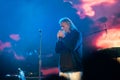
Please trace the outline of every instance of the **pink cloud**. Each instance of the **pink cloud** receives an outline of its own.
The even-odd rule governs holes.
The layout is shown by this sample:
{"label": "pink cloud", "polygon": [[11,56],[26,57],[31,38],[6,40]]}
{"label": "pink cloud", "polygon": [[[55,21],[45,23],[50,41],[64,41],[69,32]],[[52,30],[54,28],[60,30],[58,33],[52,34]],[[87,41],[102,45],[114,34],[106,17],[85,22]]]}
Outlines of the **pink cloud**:
{"label": "pink cloud", "polygon": [[[120,47],[120,28],[112,28],[107,30],[107,35],[106,32],[104,32],[100,35],[98,36],[95,43],[96,43],[96,47],[102,49],[116,47]],[[118,25],[118,27],[119,27],[119,26]]]}
{"label": "pink cloud", "polygon": [[19,60],[23,60],[26,59],[22,56],[17,55],[15,51],[13,52],[14,54],[15,59]]}
{"label": "pink cloud", "polygon": [[118,0],[65,0],[63,1],[71,3],[73,7],[77,10],[77,14],[81,17],[79,18],[85,18],[83,17],[88,16],[95,20],[101,17],[106,16],[110,16],[114,14],[115,13],[119,13],[120,12],[120,8],[119,7],[120,1]]}
{"label": "pink cloud", "polygon": [[10,48],[11,47],[11,43],[9,42],[5,42],[4,44],[1,40],[0,43],[0,49],[1,51],[6,48]]}
{"label": "pink cloud", "polygon": [[10,42],[2,42],[0,39],[0,51],[2,51],[6,48],[10,48],[6,51],[9,53],[15,54],[14,55],[15,59],[19,60],[23,60],[26,59],[22,56],[17,55],[15,51],[11,48],[12,46]]}
{"label": "pink cloud", "polygon": [[9,37],[14,40],[17,41],[21,40],[20,39],[20,35],[18,34],[11,34]]}

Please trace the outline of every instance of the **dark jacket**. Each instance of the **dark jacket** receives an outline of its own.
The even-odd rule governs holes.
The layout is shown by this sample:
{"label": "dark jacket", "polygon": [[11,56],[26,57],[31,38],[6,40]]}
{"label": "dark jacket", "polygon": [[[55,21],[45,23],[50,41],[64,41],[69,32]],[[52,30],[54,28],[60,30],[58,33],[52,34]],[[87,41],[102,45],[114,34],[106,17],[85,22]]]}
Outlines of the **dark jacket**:
{"label": "dark jacket", "polygon": [[79,71],[83,68],[81,68],[82,64],[81,66],[81,61],[82,47],[82,41],[81,32],[80,34],[77,30],[73,30],[69,33],[66,33],[64,38],[60,38],[56,43],[56,49],[55,47],[56,53],[59,53],[60,55],[60,70],[63,72],[78,71]]}

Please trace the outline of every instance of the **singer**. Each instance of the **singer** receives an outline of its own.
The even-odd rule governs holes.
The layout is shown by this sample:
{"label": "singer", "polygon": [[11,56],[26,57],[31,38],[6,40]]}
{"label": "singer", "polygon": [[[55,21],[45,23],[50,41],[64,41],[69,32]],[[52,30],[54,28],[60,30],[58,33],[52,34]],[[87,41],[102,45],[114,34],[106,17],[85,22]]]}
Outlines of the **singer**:
{"label": "singer", "polygon": [[58,31],[57,36],[58,40],[57,40],[55,49],[56,53],[58,53],[60,55],[59,68],[60,68],[59,75],[62,76],[66,77],[69,80],[81,80],[82,74],[82,38],[81,34],[73,23],[68,17],[63,17],[65,18],[61,18],[59,21],[59,25],[60,23],[61,29]]}

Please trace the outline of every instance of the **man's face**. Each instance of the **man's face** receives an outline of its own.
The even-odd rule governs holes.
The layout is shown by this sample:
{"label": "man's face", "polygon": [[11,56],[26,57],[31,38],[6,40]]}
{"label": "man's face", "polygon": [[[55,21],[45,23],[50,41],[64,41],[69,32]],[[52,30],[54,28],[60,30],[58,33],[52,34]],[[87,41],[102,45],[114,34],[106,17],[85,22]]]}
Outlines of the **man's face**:
{"label": "man's face", "polygon": [[66,31],[64,32],[69,32],[70,31],[70,27],[68,23],[64,22],[63,21],[60,25],[62,30]]}

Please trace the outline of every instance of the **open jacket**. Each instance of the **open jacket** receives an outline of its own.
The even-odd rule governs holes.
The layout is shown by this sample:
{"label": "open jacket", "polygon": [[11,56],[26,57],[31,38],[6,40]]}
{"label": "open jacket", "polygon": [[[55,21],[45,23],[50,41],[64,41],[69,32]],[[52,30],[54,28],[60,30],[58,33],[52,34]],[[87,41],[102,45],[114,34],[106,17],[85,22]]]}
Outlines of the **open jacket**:
{"label": "open jacket", "polygon": [[60,66],[60,70],[63,72],[78,71],[82,70],[82,62],[81,64],[82,60],[81,62],[82,58],[81,60],[82,54],[82,41],[81,32],[80,34],[77,30],[73,30],[69,33],[66,33],[64,38],[57,39],[59,40],[56,42],[56,46],[55,49],[56,53],[59,53],[60,55],[60,64],[59,62]]}

